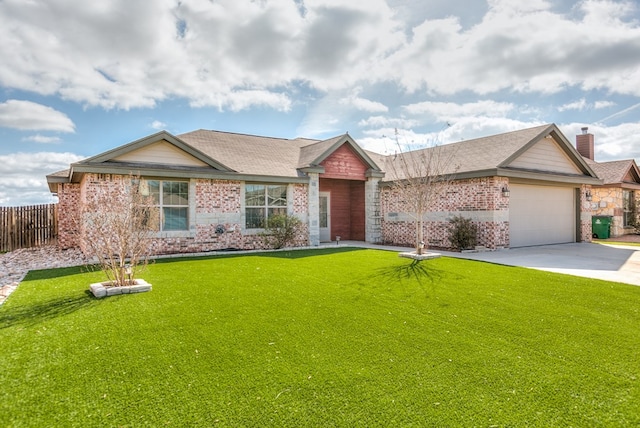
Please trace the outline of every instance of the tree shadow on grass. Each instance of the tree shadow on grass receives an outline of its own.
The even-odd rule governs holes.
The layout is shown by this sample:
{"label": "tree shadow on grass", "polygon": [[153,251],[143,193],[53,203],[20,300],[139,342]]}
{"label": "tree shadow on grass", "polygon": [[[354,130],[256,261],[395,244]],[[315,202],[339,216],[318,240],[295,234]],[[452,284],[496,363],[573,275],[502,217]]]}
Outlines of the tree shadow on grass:
{"label": "tree shadow on grass", "polygon": [[84,295],[73,297],[59,297],[38,303],[6,307],[0,307],[0,330],[17,326],[24,327],[28,327],[63,316],[73,313],[83,308],[99,304],[99,301],[87,290]]}
{"label": "tree shadow on grass", "polygon": [[415,281],[423,288],[427,285],[434,285],[445,276],[446,271],[436,268],[427,261],[420,261],[414,260],[408,263],[380,268],[375,272],[375,279],[382,280],[388,285],[399,285],[406,281]]}

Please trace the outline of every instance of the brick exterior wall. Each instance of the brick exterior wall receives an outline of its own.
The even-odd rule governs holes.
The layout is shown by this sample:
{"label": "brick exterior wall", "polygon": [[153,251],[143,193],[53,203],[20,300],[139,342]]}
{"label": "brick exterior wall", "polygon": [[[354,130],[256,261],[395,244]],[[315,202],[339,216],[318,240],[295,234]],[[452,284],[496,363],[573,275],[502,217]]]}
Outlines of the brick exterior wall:
{"label": "brick exterior wall", "polygon": [[305,184],[294,184],[293,187],[293,214],[305,216],[306,217],[308,213],[309,198],[308,195],[308,186]]}
{"label": "brick exterior wall", "polygon": [[[424,231],[425,242],[428,246],[449,249],[451,245],[448,234],[449,219],[456,215],[471,218],[477,229],[477,245],[492,249],[509,248],[509,198],[502,196],[502,188],[510,185],[507,177],[488,177],[455,181],[440,199],[435,202],[426,216]],[[404,213],[400,197],[390,187],[384,187],[381,194],[382,226],[383,243],[414,247],[416,238],[416,221]],[[577,241],[590,242],[592,236],[591,225],[592,203],[586,200],[586,193],[592,186],[582,185],[580,189],[579,219]]]}
{"label": "brick exterior wall", "polygon": [[[435,201],[426,216],[424,231],[425,242],[429,247],[446,248],[452,248],[449,239],[449,221],[453,216],[458,215],[472,219],[477,228],[478,235],[477,244],[493,249],[507,247],[509,238],[508,229],[508,217],[509,199],[502,196],[502,188],[508,184],[508,179],[500,177],[490,177],[455,181],[445,192],[442,197]],[[404,214],[400,195],[393,189],[387,187],[382,189],[381,200],[383,242],[412,247],[415,245],[416,225],[414,219]]]}
{"label": "brick exterior wall", "polygon": [[81,205],[80,190],[80,184],[74,183],[60,183],[57,190],[58,200],[58,246],[63,249],[73,248],[78,246],[77,232],[75,219],[79,217],[79,209]]}
{"label": "brick exterior wall", "polygon": [[[231,249],[266,249],[263,238],[257,234],[244,234],[242,206],[243,182],[205,179],[192,179],[190,183],[190,224],[189,231],[171,232],[159,232],[157,237],[152,238],[152,250],[154,254],[166,254],[204,252]],[[63,248],[77,247],[79,242],[74,226],[74,220],[86,202],[93,200],[98,192],[107,189],[114,191],[128,181],[129,176],[102,174],[86,174],[81,184],[58,184],[59,210],[59,245]],[[307,186],[303,184],[294,184],[292,192],[293,200],[290,204],[293,213],[303,220],[303,226],[295,241],[294,246],[308,246],[308,227],[306,223],[308,201]]]}

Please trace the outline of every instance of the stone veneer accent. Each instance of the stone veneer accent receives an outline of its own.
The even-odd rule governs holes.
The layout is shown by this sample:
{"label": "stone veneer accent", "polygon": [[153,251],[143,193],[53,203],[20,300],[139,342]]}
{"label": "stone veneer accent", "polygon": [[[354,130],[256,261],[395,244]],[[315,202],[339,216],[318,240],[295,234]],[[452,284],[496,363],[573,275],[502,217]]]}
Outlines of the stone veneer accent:
{"label": "stone veneer accent", "polygon": [[379,178],[369,178],[365,183],[365,242],[378,243],[382,242],[382,217],[380,202],[380,195]]}
{"label": "stone veneer accent", "polygon": [[313,246],[318,246],[320,243],[320,228],[319,209],[320,211],[319,202],[319,173],[309,173],[309,182],[307,196],[307,211],[309,216],[307,224],[309,229],[309,243]]}
{"label": "stone veneer accent", "polygon": [[587,192],[590,191],[593,195],[593,188],[589,185],[582,185],[580,189],[580,209],[579,218],[580,222],[578,230],[579,235],[576,241],[583,242],[592,242],[592,217],[593,213],[592,208],[592,202],[588,201],[586,197]]}
{"label": "stone veneer accent", "polygon": [[[624,222],[623,213],[623,189],[620,187],[591,187],[592,201],[588,203],[594,215],[605,215],[612,216],[611,237],[618,237],[632,232],[635,228],[626,228],[623,226]],[[634,191],[637,207],[640,200],[640,195],[638,191]]]}

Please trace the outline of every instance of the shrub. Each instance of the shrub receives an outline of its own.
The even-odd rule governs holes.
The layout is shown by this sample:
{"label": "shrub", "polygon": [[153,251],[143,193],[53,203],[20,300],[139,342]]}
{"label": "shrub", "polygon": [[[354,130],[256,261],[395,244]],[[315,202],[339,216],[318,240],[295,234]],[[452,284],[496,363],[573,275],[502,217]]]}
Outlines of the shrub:
{"label": "shrub", "polygon": [[265,231],[260,235],[263,237],[265,244],[275,249],[279,249],[284,247],[294,241],[301,223],[300,219],[294,216],[283,214],[278,214],[269,217],[265,223]]}
{"label": "shrub", "polygon": [[477,242],[477,229],[470,219],[460,216],[455,216],[450,220],[449,231],[449,238],[451,245],[459,251],[474,248]]}

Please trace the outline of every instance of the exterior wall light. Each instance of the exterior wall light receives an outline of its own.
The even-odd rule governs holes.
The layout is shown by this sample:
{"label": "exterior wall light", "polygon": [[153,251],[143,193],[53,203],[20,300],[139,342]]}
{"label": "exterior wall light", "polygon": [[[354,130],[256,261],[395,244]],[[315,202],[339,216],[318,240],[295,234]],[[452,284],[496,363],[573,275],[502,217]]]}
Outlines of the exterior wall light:
{"label": "exterior wall light", "polygon": [[505,197],[509,197],[510,195],[510,191],[507,186],[504,186],[502,189],[502,196]]}
{"label": "exterior wall light", "polygon": [[585,196],[586,200],[590,202],[591,200],[592,202],[592,195],[590,190],[587,190],[585,194]]}

